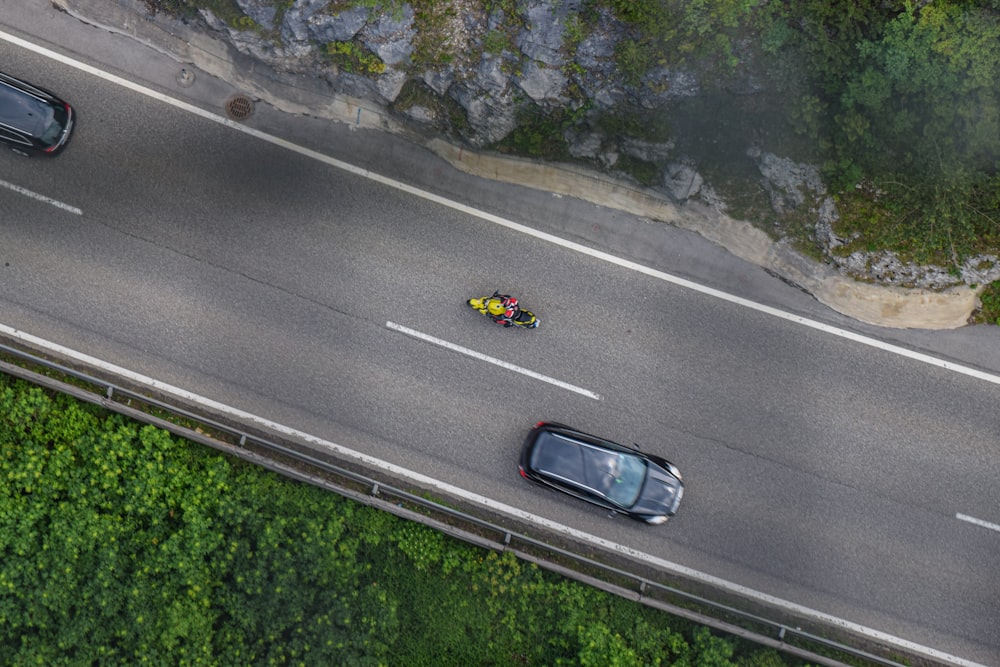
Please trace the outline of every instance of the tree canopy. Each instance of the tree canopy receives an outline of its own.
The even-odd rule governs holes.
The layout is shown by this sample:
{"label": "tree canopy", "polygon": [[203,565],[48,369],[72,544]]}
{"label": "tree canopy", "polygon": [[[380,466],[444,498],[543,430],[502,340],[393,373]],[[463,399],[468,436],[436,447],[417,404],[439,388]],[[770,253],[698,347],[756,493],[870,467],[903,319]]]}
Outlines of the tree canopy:
{"label": "tree canopy", "polygon": [[956,0],[885,2],[878,0],[793,0],[782,4],[781,20],[787,28],[784,55],[802,54],[806,84],[796,114],[800,131],[808,133],[825,157],[825,173],[834,189],[850,193],[856,184],[868,183],[867,192],[876,193],[878,215],[870,215],[872,201],[862,211],[845,208],[846,224],[862,236],[860,243],[904,251],[919,261],[954,263],[973,252],[1000,249],[1000,180],[997,169],[1000,158],[1000,89],[996,85],[1000,71],[1000,13],[995,2]]}

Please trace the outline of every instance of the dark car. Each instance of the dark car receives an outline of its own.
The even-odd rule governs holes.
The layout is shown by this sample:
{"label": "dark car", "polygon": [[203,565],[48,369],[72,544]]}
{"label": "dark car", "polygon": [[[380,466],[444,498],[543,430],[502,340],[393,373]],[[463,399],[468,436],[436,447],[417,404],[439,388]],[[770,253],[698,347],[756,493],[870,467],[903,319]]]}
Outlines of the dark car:
{"label": "dark car", "polygon": [[12,150],[23,155],[38,154],[55,155],[64,147],[70,136],[74,122],[74,112],[71,106],[51,93],[6,74],[0,72],[0,141],[9,145]]}
{"label": "dark car", "polygon": [[668,461],[571,428],[560,424],[539,422],[528,435],[522,450],[519,468],[521,475],[527,479],[610,510],[652,524],[662,524],[676,513],[684,488],[679,470]]}

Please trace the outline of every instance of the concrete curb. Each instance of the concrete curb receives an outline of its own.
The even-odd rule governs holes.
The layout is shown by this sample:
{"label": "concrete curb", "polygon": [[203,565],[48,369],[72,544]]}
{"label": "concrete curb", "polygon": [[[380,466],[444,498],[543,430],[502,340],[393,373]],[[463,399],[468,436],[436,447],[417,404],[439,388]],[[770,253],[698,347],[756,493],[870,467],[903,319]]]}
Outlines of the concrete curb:
{"label": "concrete curb", "polygon": [[[964,326],[978,305],[978,291],[964,286],[941,291],[915,290],[858,282],[804,256],[783,242],[775,242],[759,229],[699,203],[676,204],[661,195],[592,170],[472,151],[437,138],[424,142],[428,148],[457,169],[484,178],[520,185],[576,198],[693,231],[747,261],[767,269],[813,295],[820,302],[838,312],[865,323],[894,328],[952,329]],[[363,127],[413,136],[375,105],[333,93],[328,84],[315,78],[279,72],[240,52],[227,43],[180,22],[161,16],[149,16],[139,0],[51,0],[54,6],[85,23],[130,38],[174,60],[189,65],[237,87],[282,111],[319,117]]]}

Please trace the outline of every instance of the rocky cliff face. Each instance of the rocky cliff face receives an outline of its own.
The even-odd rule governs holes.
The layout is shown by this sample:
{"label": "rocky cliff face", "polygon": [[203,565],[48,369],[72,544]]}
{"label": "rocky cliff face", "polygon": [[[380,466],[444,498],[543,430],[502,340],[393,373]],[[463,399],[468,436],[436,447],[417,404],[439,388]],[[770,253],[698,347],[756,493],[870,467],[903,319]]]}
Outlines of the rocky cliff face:
{"label": "rocky cliff face", "polygon": [[[725,210],[725,200],[703,174],[701,166],[677,135],[608,132],[597,119],[610,114],[671,114],[672,105],[704,94],[700,75],[692,68],[657,66],[626,76],[621,70],[615,49],[636,36],[608,10],[587,5],[590,15],[585,26],[580,20],[582,0],[524,0],[495,3],[488,13],[480,0],[454,0],[417,11],[408,3],[387,12],[339,0],[235,0],[247,19],[228,24],[206,9],[200,12],[206,24],[241,51],[279,70],[324,78],[335,92],[373,102],[427,133],[449,136],[478,148],[491,147],[511,135],[526,115],[558,117],[568,156],[628,178],[626,164],[643,165],[646,185],[681,205],[693,197]],[[746,162],[777,217],[794,211],[815,217],[815,238],[828,261],[849,275],[877,282],[937,289],[962,283],[981,284],[1000,278],[1000,263],[993,257],[973,257],[957,275],[942,268],[906,265],[890,253],[856,253],[844,258],[834,251],[845,242],[832,231],[838,213],[815,168],[767,152],[750,133],[729,151]],[[763,92],[762,71],[752,71],[751,63],[724,86],[735,96],[751,99]]]}
{"label": "rocky cliff face", "polygon": [[[376,102],[436,131],[453,133],[475,147],[489,146],[502,140],[514,130],[522,113],[587,109],[579,118],[629,106],[650,110],[659,108],[674,98],[698,94],[699,84],[694,72],[659,68],[649,71],[634,85],[624,85],[615,60],[615,45],[630,36],[628,27],[601,8],[584,32],[578,22],[581,0],[524,0],[513,16],[499,8],[486,14],[480,2],[452,2],[446,15],[418,17],[408,3],[399,11],[387,13],[331,0],[295,0],[280,16],[273,0],[235,0],[248,18],[247,29],[232,28],[206,9],[200,12],[207,23],[241,50],[282,71],[310,72],[326,78],[336,92]],[[614,152],[649,151],[649,147],[608,145],[608,138],[585,132],[571,133],[573,156],[614,163]],[[327,55],[331,45],[354,43],[378,59],[377,67],[345,66]],[[399,99],[405,86],[419,86],[425,93],[415,101]],[[458,105],[463,116],[460,123],[441,112],[450,105]],[[669,153],[669,144],[660,149],[661,154]]]}

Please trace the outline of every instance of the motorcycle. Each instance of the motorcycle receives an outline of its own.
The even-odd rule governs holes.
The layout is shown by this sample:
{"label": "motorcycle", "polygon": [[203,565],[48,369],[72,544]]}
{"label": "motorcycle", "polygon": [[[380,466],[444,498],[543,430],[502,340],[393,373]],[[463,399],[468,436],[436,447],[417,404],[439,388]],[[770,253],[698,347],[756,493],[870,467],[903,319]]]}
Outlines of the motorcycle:
{"label": "motorcycle", "polygon": [[509,309],[514,311],[505,321],[501,320],[496,323],[506,326],[516,326],[528,329],[538,328],[540,320],[531,312],[520,307],[515,299],[495,291],[492,296],[468,299],[467,304],[480,313],[493,319],[504,315]]}

